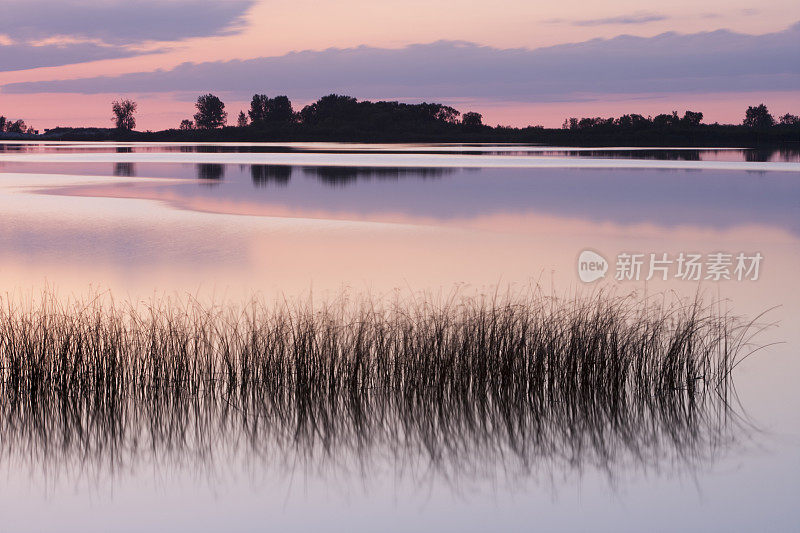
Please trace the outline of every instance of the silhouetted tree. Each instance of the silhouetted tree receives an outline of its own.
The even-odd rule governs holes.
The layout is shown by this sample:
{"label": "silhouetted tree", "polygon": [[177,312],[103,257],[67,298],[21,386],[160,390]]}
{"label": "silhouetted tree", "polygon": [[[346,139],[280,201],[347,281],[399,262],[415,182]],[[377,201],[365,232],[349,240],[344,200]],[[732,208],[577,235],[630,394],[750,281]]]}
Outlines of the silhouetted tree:
{"label": "silhouetted tree", "polygon": [[262,124],[266,122],[268,97],[263,94],[254,94],[251,101],[251,106],[248,112],[252,124],[257,125]]}
{"label": "silhouetted tree", "polygon": [[0,115],[0,132],[1,132],[5,131],[6,127],[7,120],[5,116]]}
{"label": "silhouetted tree", "polygon": [[785,125],[800,125],[800,116],[794,115],[788,113],[780,117],[780,124]]}
{"label": "silhouetted tree", "polygon": [[20,119],[13,122],[6,121],[5,130],[10,133],[17,133],[22,134],[28,132],[28,128],[24,121]]}
{"label": "silhouetted tree", "polygon": [[623,129],[633,130],[646,129],[652,125],[651,121],[639,114],[627,114],[620,117],[614,121],[615,125]]}
{"label": "silhouetted tree", "polygon": [[744,126],[752,128],[764,128],[772,126],[775,124],[775,119],[769,112],[765,104],[763,103],[757,106],[750,106],[746,111],[745,119],[743,121]]}
{"label": "silhouetted tree", "polygon": [[[446,131],[458,123],[459,111],[451,107],[433,103],[409,104],[392,101],[359,101],[351,96],[330,94],[303,108],[299,114],[295,114],[293,120],[297,120],[298,115],[303,128],[310,128],[328,135],[351,136],[399,134],[406,135],[416,132],[424,132],[429,135],[436,131]],[[288,107],[285,102],[282,108],[286,110],[282,116],[288,117]]]}
{"label": "silhouetted tree", "polygon": [[198,97],[196,107],[198,111],[194,116],[195,123],[197,128],[210,129],[221,127],[225,125],[227,118],[227,113],[224,109],[224,103],[216,96],[212,94],[207,94]]}
{"label": "silhouetted tree", "polygon": [[128,99],[120,99],[112,102],[112,109],[114,116],[111,120],[115,122],[117,129],[134,130],[136,122],[134,115],[137,109],[137,104],[135,101]]}
{"label": "silhouetted tree", "polygon": [[482,114],[475,112],[468,112],[463,114],[462,119],[462,125],[469,127],[478,127],[483,125],[482,120]]}
{"label": "silhouetted tree", "polygon": [[436,115],[436,119],[449,123],[456,123],[461,113],[453,107],[441,105]]}
{"label": "silhouetted tree", "polygon": [[[436,103],[425,103],[425,102],[412,107],[418,107],[425,116],[433,120],[438,121],[455,124],[461,114],[459,111],[451,107]],[[400,104],[406,106],[409,104]]]}
{"label": "silhouetted tree", "polygon": [[181,130],[193,130],[195,127],[193,120],[185,119],[183,120],[182,120],[179,126],[180,131]]}
{"label": "silhouetted tree", "polygon": [[238,114],[237,125],[239,127],[245,127],[248,125],[248,121],[247,117],[244,112],[245,111],[240,111],[239,116]]}
{"label": "silhouetted tree", "polygon": [[262,94],[255,94],[251,101],[251,107],[248,112],[251,122],[255,125],[261,125],[267,123],[282,123],[293,122],[297,116],[292,107],[291,102],[288,97],[283,95],[272,98]]}
{"label": "silhouetted tree", "polygon": [[293,109],[291,102],[287,96],[283,95],[280,95],[268,100],[267,107],[267,122],[290,122],[294,120],[296,115]]}
{"label": "silhouetted tree", "polygon": [[301,110],[300,115],[301,121],[305,124],[314,125],[323,123],[344,122],[351,120],[358,115],[358,103],[355,98],[347,96],[334,94],[330,94],[321,98],[316,102],[305,107]]}
{"label": "silhouetted tree", "polygon": [[594,117],[592,118],[588,117],[586,118],[581,118],[577,123],[577,129],[582,129],[607,128],[614,125],[614,118],[610,118]]}
{"label": "silhouetted tree", "polygon": [[658,128],[666,128],[673,127],[679,124],[680,120],[678,116],[677,111],[673,111],[671,114],[660,114],[653,118],[653,125]]}
{"label": "silhouetted tree", "polygon": [[702,121],[703,117],[703,112],[695,112],[687,110],[681,120],[682,123],[687,126],[694,127],[699,126]]}

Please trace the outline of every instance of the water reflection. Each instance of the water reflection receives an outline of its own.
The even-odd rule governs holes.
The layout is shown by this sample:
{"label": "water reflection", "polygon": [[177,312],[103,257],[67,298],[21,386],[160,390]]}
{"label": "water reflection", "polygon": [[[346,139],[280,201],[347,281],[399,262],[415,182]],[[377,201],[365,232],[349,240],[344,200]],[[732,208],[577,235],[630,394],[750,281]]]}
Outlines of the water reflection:
{"label": "water reflection", "polygon": [[121,147],[132,153],[165,152],[192,153],[246,153],[250,154],[293,153],[339,153],[362,154],[379,152],[387,154],[403,154],[428,153],[493,156],[519,156],[597,158],[698,161],[800,162],[800,147],[790,146],[726,149],[714,148],[597,148],[555,147],[521,144],[517,145],[482,143],[381,144],[335,143],[213,143],[185,144],[155,143],[116,143],[112,145],[93,143],[26,143],[0,142],[0,151],[8,151],[34,153],[92,153],[119,152]]}
{"label": "water reflection", "polygon": [[782,147],[778,149],[770,148],[754,148],[743,151],[744,160],[750,162],[788,161],[800,161],[800,148],[794,147]]}
{"label": "water reflection", "polygon": [[245,167],[249,166],[252,182],[257,187],[264,187],[271,184],[282,186],[288,185],[289,181],[291,180],[293,167],[280,165],[244,165]]}
{"label": "water reflection", "polygon": [[318,166],[316,167],[302,167],[304,175],[315,177],[321,182],[333,186],[343,186],[357,181],[360,179],[371,180],[369,179],[397,180],[404,177],[425,179],[437,178],[454,173],[458,169],[446,168],[402,167],[369,167],[347,166]]}
{"label": "water reflection", "polygon": [[[623,225],[650,224],[671,227],[686,225],[725,229],[743,225],[767,225],[800,234],[797,199],[800,195],[800,184],[794,173],[723,170],[490,168],[478,169],[407,167],[293,167],[284,165],[137,163],[136,167],[114,166],[114,174],[180,179],[162,182],[122,184],[114,182],[89,186],[64,185],[50,193],[166,200],[174,206],[192,210],[192,202],[202,199],[202,210],[216,212],[279,215],[289,212],[298,217],[310,212],[316,218],[340,219],[350,217],[423,223],[479,220],[486,217],[544,215]],[[41,163],[34,165],[41,170],[79,175],[108,174],[108,164],[98,163],[77,164]],[[196,178],[207,184],[216,184],[213,188],[197,188]],[[8,163],[5,171],[14,172],[20,163]]]}
{"label": "water reflection", "polygon": [[129,177],[136,176],[136,164],[132,163],[119,162],[114,164],[114,170],[113,172],[114,176],[123,177]]}
{"label": "water reflection", "polygon": [[107,469],[112,471],[144,462],[156,465],[189,464],[194,468],[224,468],[218,461],[233,455],[249,463],[274,468],[304,465],[320,471],[364,467],[363,474],[392,465],[419,475],[431,469],[450,478],[506,472],[517,478],[549,472],[560,476],[590,468],[616,476],[628,469],[673,472],[706,467],[724,454],[737,439],[735,419],[724,413],[722,401],[697,404],[672,391],[659,398],[632,397],[615,407],[601,394],[592,400],[574,397],[565,405],[542,403],[502,408],[478,400],[441,405],[383,394],[371,394],[329,402],[318,397],[280,399],[248,390],[227,389],[214,394],[168,389],[125,397],[112,390],[84,396],[57,393],[22,398],[4,394],[0,408],[0,451],[4,461],[50,472]]}
{"label": "water reflection", "polygon": [[209,163],[202,163],[196,165],[197,178],[201,180],[219,181],[225,177],[225,165]]}

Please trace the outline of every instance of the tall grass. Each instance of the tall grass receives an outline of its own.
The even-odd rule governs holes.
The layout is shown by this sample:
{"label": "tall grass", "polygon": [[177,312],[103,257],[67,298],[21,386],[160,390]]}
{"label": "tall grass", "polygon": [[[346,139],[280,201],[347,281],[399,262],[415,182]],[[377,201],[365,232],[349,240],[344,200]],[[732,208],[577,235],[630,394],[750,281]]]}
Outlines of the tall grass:
{"label": "tall grass", "polygon": [[666,298],[645,300],[602,294],[558,300],[534,290],[519,294],[381,299],[344,295],[326,303],[253,301],[243,307],[204,305],[190,298],[119,304],[108,298],[64,301],[47,292],[38,299],[0,298],[0,454],[35,461],[106,461],[120,465],[141,453],[181,460],[206,458],[223,448],[240,447],[262,455],[276,451],[311,460],[332,459],[345,452],[364,458],[376,450],[444,469],[464,469],[484,458],[512,460],[517,470],[528,471],[543,461],[558,461],[575,468],[587,463],[607,467],[622,460],[650,464],[664,457],[692,461],[706,457],[730,436],[731,421],[736,419],[732,370],[749,352],[753,325],[720,312],[717,305]]}

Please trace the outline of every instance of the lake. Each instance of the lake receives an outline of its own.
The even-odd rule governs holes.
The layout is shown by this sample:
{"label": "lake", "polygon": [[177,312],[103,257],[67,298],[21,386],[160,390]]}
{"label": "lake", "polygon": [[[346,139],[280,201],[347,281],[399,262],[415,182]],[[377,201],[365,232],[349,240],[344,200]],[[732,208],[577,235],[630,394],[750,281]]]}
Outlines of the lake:
{"label": "lake", "polygon": [[[383,145],[316,143],[183,144],[179,143],[1,143],[0,151],[0,288],[9,301],[31,302],[48,290],[59,299],[103,297],[122,302],[164,298],[244,305],[255,297],[268,301],[334,301],[472,297],[533,290],[566,299],[602,294],[631,295],[639,300],[702,297],[724,311],[758,321],[753,353],[733,369],[736,409],[729,419],[670,436],[669,425],[626,424],[623,443],[575,436],[556,419],[548,420],[524,455],[513,453],[521,443],[494,428],[429,431],[413,448],[392,432],[355,431],[335,443],[299,441],[297,435],[267,431],[250,433],[221,420],[236,419],[224,409],[203,407],[214,429],[160,429],[158,445],[115,436],[140,419],[111,420],[98,435],[83,435],[30,405],[21,409],[20,425],[0,431],[0,514],[10,531],[40,531],[70,526],[74,531],[275,530],[407,531],[420,528],[464,531],[549,529],[626,531],[729,530],[797,531],[800,487],[800,328],[800,156],[792,150],[611,148],[595,149],[502,145]],[[607,268],[600,280],[582,281],[580,259],[588,257]],[[698,256],[704,268],[698,279],[680,273],[688,256]],[[590,436],[608,435],[605,427],[592,427]],[[632,259],[641,271],[624,268]]]}

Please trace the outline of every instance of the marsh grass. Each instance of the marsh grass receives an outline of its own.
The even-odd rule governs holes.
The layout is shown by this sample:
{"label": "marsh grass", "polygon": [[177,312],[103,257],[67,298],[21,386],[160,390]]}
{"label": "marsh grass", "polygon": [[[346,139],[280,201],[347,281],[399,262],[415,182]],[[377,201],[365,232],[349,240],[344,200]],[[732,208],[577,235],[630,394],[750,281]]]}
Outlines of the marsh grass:
{"label": "marsh grass", "polygon": [[86,300],[61,300],[49,292],[36,299],[2,298],[0,308],[0,453],[39,465],[55,462],[128,464],[141,454],[184,462],[207,461],[221,450],[236,448],[258,455],[335,463],[345,454],[363,464],[376,454],[409,460],[451,474],[501,462],[505,468],[521,474],[551,463],[579,469],[587,464],[610,470],[622,462],[655,467],[662,461],[694,463],[708,459],[732,437],[739,418],[731,370],[752,351],[753,324],[720,312],[720,305],[667,297],[644,299],[605,294],[559,299],[532,290],[504,295],[375,298],[347,295],[322,303],[280,301],[270,305],[256,299],[243,307],[204,305],[188,297],[119,304],[102,294]]}

